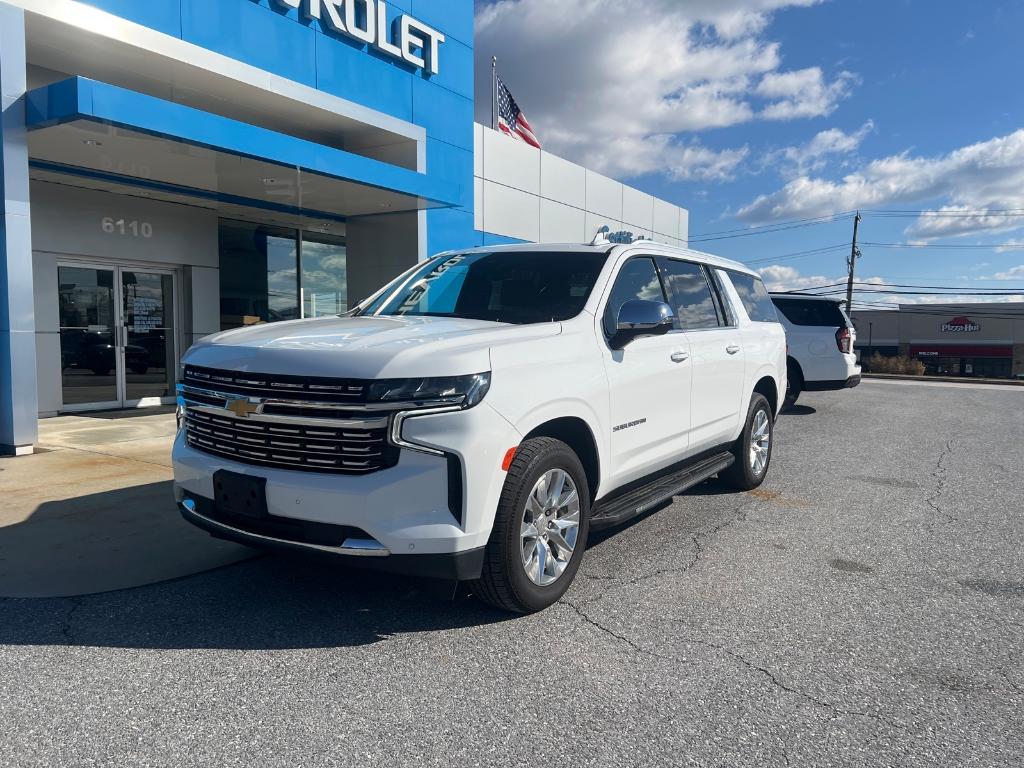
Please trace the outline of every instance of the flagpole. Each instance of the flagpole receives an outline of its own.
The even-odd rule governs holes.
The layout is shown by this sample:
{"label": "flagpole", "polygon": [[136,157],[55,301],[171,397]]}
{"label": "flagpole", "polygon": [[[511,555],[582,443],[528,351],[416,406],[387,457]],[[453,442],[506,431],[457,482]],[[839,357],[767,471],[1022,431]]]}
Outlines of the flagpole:
{"label": "flagpole", "polygon": [[497,61],[497,56],[492,56],[492,71],[491,116],[491,126],[492,130],[497,130],[496,115],[497,93],[497,75],[496,71]]}

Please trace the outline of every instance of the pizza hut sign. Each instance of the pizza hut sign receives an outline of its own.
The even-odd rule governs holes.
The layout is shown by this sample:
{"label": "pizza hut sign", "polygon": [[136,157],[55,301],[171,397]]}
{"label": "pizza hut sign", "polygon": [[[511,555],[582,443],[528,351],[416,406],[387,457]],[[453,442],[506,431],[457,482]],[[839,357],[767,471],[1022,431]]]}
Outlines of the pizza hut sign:
{"label": "pizza hut sign", "polygon": [[955,333],[972,333],[981,331],[980,325],[974,322],[969,318],[965,316],[960,316],[952,319],[948,322],[943,324],[941,327],[942,332]]}

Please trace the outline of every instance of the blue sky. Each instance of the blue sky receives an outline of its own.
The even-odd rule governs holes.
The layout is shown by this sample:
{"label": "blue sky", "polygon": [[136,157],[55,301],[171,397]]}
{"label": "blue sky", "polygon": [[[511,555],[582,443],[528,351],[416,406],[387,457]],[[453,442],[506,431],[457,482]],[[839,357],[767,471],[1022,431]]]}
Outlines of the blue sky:
{"label": "blue sky", "polygon": [[[855,208],[942,213],[898,218],[866,214],[860,230],[863,242],[927,245],[901,249],[864,246],[858,277],[927,284],[1024,289],[1024,217],[994,212],[1024,209],[1024,102],[1019,85],[1024,73],[1024,0],[627,0],[500,0],[477,3],[477,68],[497,54],[503,76],[547,148],[690,209],[693,241],[704,233],[840,213]],[[792,253],[849,242],[853,222],[847,217],[835,222],[755,236],[693,243],[695,247],[757,264],[777,286],[797,287],[844,274],[845,254],[837,250],[814,256],[775,259]],[[486,82],[478,87],[478,110],[487,108]]]}

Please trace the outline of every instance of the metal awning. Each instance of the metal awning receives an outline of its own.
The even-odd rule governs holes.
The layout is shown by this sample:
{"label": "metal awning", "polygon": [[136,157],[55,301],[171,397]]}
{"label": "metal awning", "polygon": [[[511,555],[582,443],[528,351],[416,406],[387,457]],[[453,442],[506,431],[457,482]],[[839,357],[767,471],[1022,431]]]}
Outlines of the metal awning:
{"label": "metal awning", "polygon": [[299,214],[316,214],[338,218],[463,205],[463,189],[458,185],[380,161],[90,79],[75,77],[30,92],[26,98],[26,118],[33,166],[46,172],[91,177],[153,190],[237,204],[246,204]]}

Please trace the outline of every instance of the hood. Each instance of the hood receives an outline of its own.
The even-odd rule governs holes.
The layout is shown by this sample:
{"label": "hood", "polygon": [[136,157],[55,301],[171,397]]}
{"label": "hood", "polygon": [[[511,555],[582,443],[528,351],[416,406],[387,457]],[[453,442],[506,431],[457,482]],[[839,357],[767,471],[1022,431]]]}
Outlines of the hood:
{"label": "hood", "polygon": [[184,363],[217,368],[265,373],[371,379],[461,375],[490,371],[490,346],[556,335],[562,330],[558,323],[523,326],[453,318],[391,317],[333,317],[258,325],[215,334],[198,342],[185,356]]}

